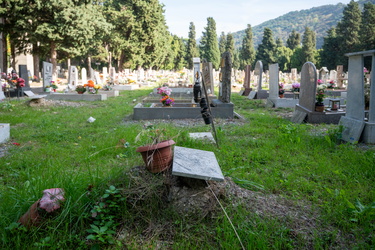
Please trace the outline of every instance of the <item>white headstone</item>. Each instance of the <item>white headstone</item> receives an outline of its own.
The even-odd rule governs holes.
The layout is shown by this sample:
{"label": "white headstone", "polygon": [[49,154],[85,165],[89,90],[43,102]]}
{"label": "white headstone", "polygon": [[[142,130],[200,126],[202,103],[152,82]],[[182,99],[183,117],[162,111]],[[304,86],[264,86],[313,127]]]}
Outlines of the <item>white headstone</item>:
{"label": "white headstone", "polygon": [[68,81],[68,85],[70,89],[75,89],[78,84],[78,72],[76,66],[70,66],[69,69]]}
{"label": "white headstone", "polygon": [[257,61],[254,71],[254,75],[257,76],[257,91],[258,91],[262,90],[263,70],[263,65],[261,61]]}
{"label": "white headstone", "polygon": [[279,67],[278,63],[274,64],[270,64],[269,67],[270,80],[269,81],[269,97],[273,99],[277,98],[278,97],[279,85]]}

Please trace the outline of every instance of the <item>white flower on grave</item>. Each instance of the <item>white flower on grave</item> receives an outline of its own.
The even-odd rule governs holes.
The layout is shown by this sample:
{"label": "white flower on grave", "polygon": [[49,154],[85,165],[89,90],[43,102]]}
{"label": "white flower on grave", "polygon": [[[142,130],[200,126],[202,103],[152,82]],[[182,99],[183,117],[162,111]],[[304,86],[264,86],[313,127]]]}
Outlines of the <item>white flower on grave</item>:
{"label": "white flower on grave", "polygon": [[324,90],[328,87],[327,86],[326,84],[321,84],[317,86],[317,89],[320,90]]}
{"label": "white flower on grave", "polygon": [[60,202],[64,201],[65,200],[64,195],[64,190],[60,188],[53,188],[51,189],[47,189],[43,191],[43,196],[39,202],[39,207],[47,211],[47,212],[51,212],[59,208],[60,208]]}

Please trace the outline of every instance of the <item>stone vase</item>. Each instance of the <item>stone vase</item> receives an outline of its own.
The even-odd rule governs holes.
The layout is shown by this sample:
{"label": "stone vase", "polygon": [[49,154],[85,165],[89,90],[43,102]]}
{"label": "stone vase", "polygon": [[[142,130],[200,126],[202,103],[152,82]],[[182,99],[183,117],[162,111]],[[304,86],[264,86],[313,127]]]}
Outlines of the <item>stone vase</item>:
{"label": "stone vase", "polygon": [[172,140],[167,140],[159,143],[138,147],[135,152],[140,152],[147,169],[152,173],[157,173],[162,172],[170,168],[172,164],[173,157],[173,153],[172,146],[176,143]]}
{"label": "stone vase", "polygon": [[324,112],[325,106],[323,105],[316,104],[315,107],[315,111],[318,112]]}

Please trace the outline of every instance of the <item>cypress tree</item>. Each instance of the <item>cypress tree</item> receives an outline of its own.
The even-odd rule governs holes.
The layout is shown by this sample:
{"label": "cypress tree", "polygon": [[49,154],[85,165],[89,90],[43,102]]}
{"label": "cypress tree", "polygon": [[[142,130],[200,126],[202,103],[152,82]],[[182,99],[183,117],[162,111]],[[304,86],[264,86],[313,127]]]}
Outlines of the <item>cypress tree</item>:
{"label": "cypress tree", "polygon": [[195,26],[193,22],[190,22],[188,37],[186,52],[186,56],[185,58],[189,69],[193,69],[193,62],[192,58],[197,57],[199,56],[199,52],[197,48],[196,39],[196,35]]}
{"label": "cypress tree", "polygon": [[305,27],[305,31],[303,37],[302,45],[302,49],[303,53],[304,61],[307,62],[309,61],[315,64],[316,62],[315,53],[316,55],[316,37],[315,32],[310,29],[309,27]]}
{"label": "cypress tree", "polygon": [[269,28],[265,28],[264,31],[262,42],[263,43],[259,44],[256,56],[256,61],[260,60],[263,62],[263,66],[266,71],[268,68],[268,64],[275,63],[276,61],[276,44],[273,37],[272,30]]}
{"label": "cypress tree", "polygon": [[276,43],[276,47],[279,48],[279,47],[283,47],[283,42],[281,38],[277,38]]}
{"label": "cypress tree", "polygon": [[209,62],[212,62],[214,68],[217,69],[219,68],[220,60],[220,54],[216,30],[216,24],[215,20],[211,17],[207,17],[207,27],[205,27],[205,32],[203,32],[203,34],[200,44],[201,42],[201,56]]}
{"label": "cypress tree", "polygon": [[301,37],[299,33],[297,33],[294,29],[291,34],[289,36],[286,43],[288,48],[292,49],[293,50],[299,46],[301,42]]}
{"label": "cypress tree", "polygon": [[219,38],[219,47],[220,55],[222,55],[226,50],[226,44],[227,38],[224,32],[222,32]]}
{"label": "cypress tree", "polygon": [[245,30],[245,35],[242,42],[242,46],[240,50],[241,68],[244,68],[246,64],[247,65],[253,65],[255,60],[255,51],[253,41],[253,37],[252,28],[250,24],[248,24],[246,29]]}
{"label": "cypress tree", "polygon": [[234,54],[234,39],[232,34],[230,32],[227,36],[226,44],[225,47],[225,51],[227,51],[231,54],[231,58],[233,58]]}
{"label": "cypress tree", "polygon": [[332,28],[327,31],[327,35],[328,36],[324,37],[324,41],[321,52],[320,51],[321,64],[329,69],[335,69],[338,64],[338,55],[340,50],[336,33],[336,28]]}
{"label": "cypress tree", "polygon": [[364,4],[364,9],[362,15],[362,20],[360,28],[360,42],[361,46],[360,46],[362,50],[368,50],[375,49],[375,4],[367,3]]}
{"label": "cypress tree", "polygon": [[346,69],[348,64],[348,59],[343,54],[350,52],[354,52],[359,49],[360,45],[359,35],[361,22],[361,12],[358,3],[352,0],[350,2],[344,9],[342,18],[337,25],[336,30],[340,46],[340,51],[338,64],[343,64]]}

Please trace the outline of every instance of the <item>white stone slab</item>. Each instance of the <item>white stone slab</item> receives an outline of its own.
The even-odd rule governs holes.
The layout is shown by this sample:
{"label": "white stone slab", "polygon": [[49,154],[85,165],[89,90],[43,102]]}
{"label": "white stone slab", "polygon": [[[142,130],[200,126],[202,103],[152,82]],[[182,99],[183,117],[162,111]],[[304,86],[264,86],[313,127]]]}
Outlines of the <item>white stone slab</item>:
{"label": "white stone slab", "polygon": [[215,142],[215,140],[211,132],[202,132],[198,133],[189,133],[190,138],[197,139],[210,140],[208,141]]}
{"label": "white stone slab", "polygon": [[5,143],[10,137],[10,124],[6,123],[0,123],[0,143]]}
{"label": "white stone slab", "polygon": [[172,175],[187,177],[206,180],[223,181],[224,177],[221,170],[214,153],[210,151],[199,150],[190,148],[175,146],[174,149],[174,155],[172,171]]}
{"label": "white stone slab", "polygon": [[251,91],[248,96],[248,99],[255,99],[257,92],[258,91]]}
{"label": "white stone slab", "polygon": [[340,120],[339,124],[343,126],[342,139],[343,140],[351,143],[355,143],[358,142],[362,134],[365,124],[365,122],[359,120],[353,119],[349,117],[343,116]]}
{"label": "white stone slab", "polygon": [[25,90],[24,93],[25,94],[29,97],[35,96],[35,94],[31,91],[29,91]]}

